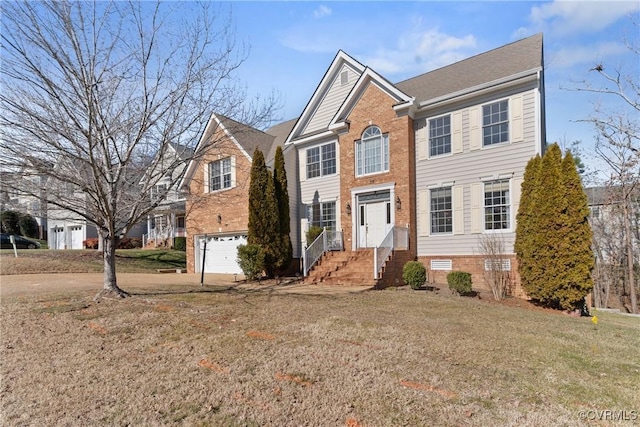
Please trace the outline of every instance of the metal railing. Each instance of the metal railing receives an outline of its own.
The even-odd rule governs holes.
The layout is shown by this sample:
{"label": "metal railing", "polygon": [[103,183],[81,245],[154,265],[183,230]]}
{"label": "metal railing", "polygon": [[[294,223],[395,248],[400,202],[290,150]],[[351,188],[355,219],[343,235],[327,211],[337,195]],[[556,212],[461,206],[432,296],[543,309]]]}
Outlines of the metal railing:
{"label": "metal railing", "polygon": [[325,252],[330,251],[336,251],[343,250],[342,233],[341,231],[327,230],[325,227],[322,232],[303,252],[303,275],[306,277],[311,268],[315,265]]}
{"label": "metal railing", "polygon": [[377,280],[380,278],[380,273],[391,253],[395,249],[409,249],[409,231],[408,227],[399,227],[393,226],[381,243],[375,247],[373,252],[374,256],[374,265],[373,278]]}

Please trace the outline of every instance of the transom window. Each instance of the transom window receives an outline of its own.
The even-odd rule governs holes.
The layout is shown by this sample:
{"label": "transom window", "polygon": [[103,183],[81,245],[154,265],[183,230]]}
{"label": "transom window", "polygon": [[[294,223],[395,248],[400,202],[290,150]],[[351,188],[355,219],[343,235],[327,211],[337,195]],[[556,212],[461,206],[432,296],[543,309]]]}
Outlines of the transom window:
{"label": "transom window", "polygon": [[431,232],[432,234],[445,233],[452,233],[452,196],[451,187],[443,187],[445,188],[432,189],[430,192],[430,212]]}
{"label": "transom window", "polygon": [[501,180],[484,183],[484,190],[485,230],[505,230],[510,228],[510,191],[509,180]]}
{"label": "transom window", "polygon": [[450,115],[445,116],[429,120],[429,155],[433,157],[434,156],[451,153],[451,132]]}
{"label": "transom window", "polygon": [[336,173],[336,151],[335,142],[312,148],[307,150],[307,179],[311,178],[328,175]]}
{"label": "transom window", "polygon": [[311,225],[322,227],[325,227],[329,230],[336,230],[336,201],[324,202],[311,205],[309,211],[309,221]]}
{"label": "transom window", "polygon": [[383,134],[377,126],[371,126],[364,131],[360,140],[356,142],[356,175],[359,176],[389,171],[389,149],[388,134]]}
{"label": "transom window", "polygon": [[504,142],[508,142],[509,133],[508,112],[508,100],[505,100],[483,106],[483,146],[487,146]]}
{"label": "transom window", "polygon": [[227,158],[209,163],[210,191],[216,191],[224,189],[231,188],[232,183],[231,162],[231,158]]}

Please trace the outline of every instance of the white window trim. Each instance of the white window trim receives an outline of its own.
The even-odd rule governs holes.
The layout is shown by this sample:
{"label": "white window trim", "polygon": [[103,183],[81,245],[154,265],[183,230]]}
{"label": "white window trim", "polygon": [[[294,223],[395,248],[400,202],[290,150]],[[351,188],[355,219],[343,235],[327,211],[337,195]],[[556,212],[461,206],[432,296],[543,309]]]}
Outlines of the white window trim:
{"label": "white window trim", "polygon": [[[338,145],[336,141],[331,141],[308,147],[303,150],[304,162],[300,162],[301,170],[303,166],[305,168],[300,172],[304,172],[302,181],[311,180],[338,175],[339,173],[339,167],[338,163],[339,155],[339,149]],[[322,165],[323,161],[322,152],[322,147],[332,144],[334,144],[335,152],[335,172],[328,174],[323,174],[323,170]],[[307,173],[307,167],[308,151],[317,148],[319,152],[319,169],[320,175],[313,177],[308,177]]]}
{"label": "white window trim", "polygon": [[[482,233],[487,234],[499,234],[512,233],[515,229],[514,222],[515,218],[514,209],[514,196],[513,187],[514,179],[497,177],[490,179],[483,179],[480,185],[481,193],[481,207],[480,211],[481,215],[481,219]],[[503,229],[494,229],[488,230],[486,229],[485,214],[485,184],[497,181],[506,181],[509,180],[509,228]]]}
{"label": "white window trim", "polygon": [[[455,113],[451,112],[428,118],[426,120],[427,135],[426,144],[427,158],[432,159],[436,159],[448,157],[453,155],[454,151],[454,128],[453,117]],[[431,155],[430,136],[430,131],[431,129],[430,122],[437,119],[442,118],[448,116],[449,118],[450,134],[449,132],[450,142],[450,151],[446,153],[434,155]]]}
{"label": "white window trim", "polygon": [[[381,165],[382,169],[378,171],[367,173],[358,174],[358,156],[359,154],[358,145],[362,143],[362,136],[354,142],[354,169],[356,177],[362,177],[371,176],[384,173],[388,173],[390,170],[390,151],[389,134],[382,131],[380,127],[375,125],[372,125],[367,127],[363,133],[369,128],[376,127],[380,131],[382,143],[383,145],[382,150]],[[384,158],[384,146],[385,140],[387,145],[387,159]],[[364,170],[364,158],[363,163],[362,169]],[[386,162],[386,170],[384,167]]]}
{"label": "white window trim", "polygon": [[[226,157],[222,157],[216,160],[209,161],[205,164],[204,173],[204,192],[210,194],[220,193],[226,191],[228,191],[236,187],[236,156],[228,156]],[[215,190],[211,190],[210,173],[210,168],[212,163],[217,162],[221,162],[227,159],[230,159],[230,166],[231,180],[230,187],[222,188]]]}
{"label": "white window trim", "polygon": [[[512,111],[511,98],[509,97],[503,97],[505,98],[496,99],[482,104],[478,106],[479,112],[479,130],[480,148],[483,150],[487,149],[491,149],[495,147],[501,147],[512,144],[512,116],[511,109]],[[509,130],[508,129],[507,136],[508,140],[498,143],[487,145],[484,144],[484,119],[483,108],[486,106],[499,103],[507,100],[507,122]]]}

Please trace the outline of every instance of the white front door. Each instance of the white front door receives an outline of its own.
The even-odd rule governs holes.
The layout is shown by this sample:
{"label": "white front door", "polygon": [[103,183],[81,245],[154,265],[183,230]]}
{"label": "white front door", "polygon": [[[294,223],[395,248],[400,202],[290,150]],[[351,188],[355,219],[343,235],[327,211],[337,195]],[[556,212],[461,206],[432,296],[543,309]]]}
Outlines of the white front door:
{"label": "white front door", "polygon": [[382,202],[369,203],[360,205],[359,214],[359,247],[375,247],[379,245],[387,234],[387,205],[389,202],[384,201]]}

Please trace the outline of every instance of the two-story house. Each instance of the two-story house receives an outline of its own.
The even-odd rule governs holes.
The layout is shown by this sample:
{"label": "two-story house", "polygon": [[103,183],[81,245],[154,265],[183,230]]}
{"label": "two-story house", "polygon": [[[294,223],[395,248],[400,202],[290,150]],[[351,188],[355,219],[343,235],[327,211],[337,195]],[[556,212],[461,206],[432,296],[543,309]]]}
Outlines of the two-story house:
{"label": "two-story house", "polygon": [[[541,33],[395,84],[342,51],[338,52],[298,119],[282,125],[291,129],[282,141],[287,154],[288,180],[297,184],[289,193],[292,199],[292,240],[295,254],[303,259],[302,272],[312,280],[352,281],[361,275],[373,284],[385,286],[398,283],[402,264],[410,259],[419,259],[429,271],[429,280],[443,282],[449,270],[471,271],[475,287],[484,286],[483,271],[492,265],[480,251],[482,238],[501,239],[505,251],[500,267],[513,272],[514,284],[511,294],[520,294],[513,243],[522,176],[528,160],[545,149],[543,44]],[[224,165],[212,166],[227,158],[232,171],[240,168],[239,159],[249,162],[242,167],[249,169],[251,153],[240,140],[259,131],[227,132],[228,153],[194,164],[189,176],[202,177],[203,184],[190,183],[191,194],[211,195],[206,219],[200,214],[188,218],[189,233],[196,260],[204,238],[218,242],[229,229],[233,241],[242,241],[247,222],[248,180],[237,182],[239,174],[229,176],[230,188],[220,188],[211,179]],[[331,239],[324,238],[324,250],[319,251],[304,238],[311,224],[325,228]],[[318,256],[309,259],[309,253],[344,248],[344,256],[324,258],[321,267],[308,272]],[[263,134],[262,148],[277,142]],[[232,190],[241,186],[245,193],[234,200]],[[215,132],[230,131],[216,119]],[[235,260],[235,250],[224,256]],[[340,242],[327,246],[327,240]],[[215,243],[223,253],[222,243]]]}
{"label": "two-story house", "polygon": [[[218,114],[213,113],[196,147],[194,159],[188,165],[181,185],[188,193],[186,206],[187,216],[187,272],[222,273],[226,274],[243,273],[236,262],[238,246],[247,242],[248,208],[250,176],[253,155],[258,148],[264,155],[267,165],[272,164],[275,148],[283,143],[291,128],[293,121],[281,123],[264,132]],[[295,199],[296,179],[288,179],[293,216],[292,223],[296,222],[297,214]],[[291,233],[294,246],[294,253],[299,253],[299,246],[294,243],[299,241],[298,235],[295,231]],[[295,172],[295,157],[294,164],[288,171]]]}
{"label": "two-story house", "polygon": [[[157,207],[147,216],[146,226],[147,232],[142,237],[143,248],[173,247],[175,237],[186,237],[186,226],[185,222],[186,206],[186,200],[184,194],[180,191],[179,184],[186,168],[185,162],[193,156],[193,150],[183,145],[171,143],[165,145],[163,151],[157,154],[152,164],[152,169],[163,171],[162,177],[153,177],[153,170],[147,172],[152,176],[153,184],[149,193],[151,204],[160,200]],[[144,180],[141,185],[145,184]]]}

